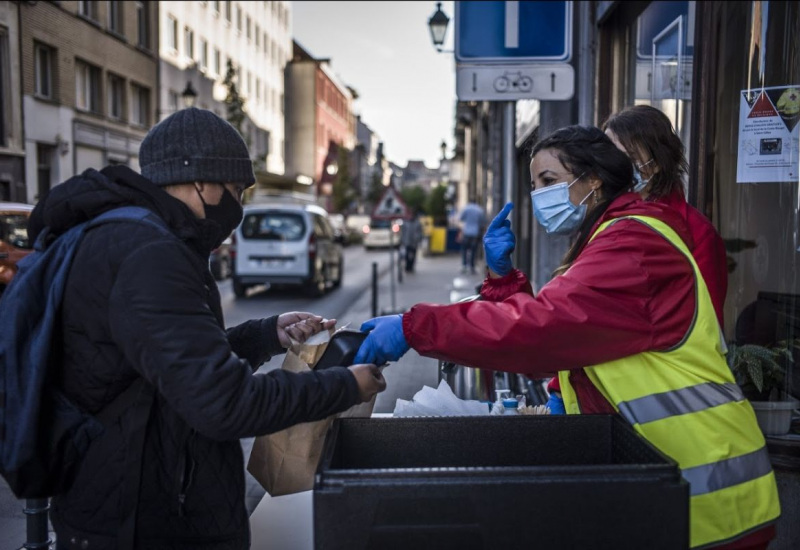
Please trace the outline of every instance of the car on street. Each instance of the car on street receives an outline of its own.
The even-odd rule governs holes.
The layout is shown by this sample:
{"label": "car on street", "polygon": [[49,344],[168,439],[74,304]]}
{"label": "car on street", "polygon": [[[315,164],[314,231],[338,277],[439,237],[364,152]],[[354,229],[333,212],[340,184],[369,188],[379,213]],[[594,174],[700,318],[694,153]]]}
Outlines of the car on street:
{"label": "car on street", "polygon": [[397,218],[396,220],[371,218],[368,224],[364,225],[362,229],[363,233],[362,243],[366,250],[378,248],[398,247],[400,242],[400,227],[403,221]]}
{"label": "car on street", "polygon": [[236,297],[246,297],[248,288],[260,284],[297,286],[304,288],[311,296],[320,296],[327,290],[341,285],[343,275],[344,261],[342,245],[337,242],[326,210],[315,204],[276,203],[250,204],[245,206],[243,220],[234,233],[232,286]]}
{"label": "car on street", "polygon": [[229,237],[217,248],[212,251],[209,260],[209,266],[213,276],[216,280],[221,281],[226,279],[230,276],[232,267],[232,260],[230,252],[231,244],[231,238]]}
{"label": "car on street", "polygon": [[0,202],[0,296],[17,272],[17,263],[32,251],[33,245],[28,238],[27,225],[30,214],[33,209],[32,205],[8,202]]}

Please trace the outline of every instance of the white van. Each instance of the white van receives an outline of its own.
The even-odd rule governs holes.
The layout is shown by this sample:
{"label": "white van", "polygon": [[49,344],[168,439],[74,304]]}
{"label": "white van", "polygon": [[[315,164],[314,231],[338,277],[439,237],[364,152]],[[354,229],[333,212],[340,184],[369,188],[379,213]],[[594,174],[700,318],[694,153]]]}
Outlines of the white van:
{"label": "white van", "polygon": [[341,244],[335,242],[334,232],[328,219],[328,213],[321,207],[311,204],[266,203],[245,205],[243,221],[234,233],[233,257],[235,257],[232,278],[234,294],[238,297],[246,297],[248,287],[259,284],[302,286],[313,296],[320,296],[329,288],[335,288],[341,285],[343,272],[343,253]]}

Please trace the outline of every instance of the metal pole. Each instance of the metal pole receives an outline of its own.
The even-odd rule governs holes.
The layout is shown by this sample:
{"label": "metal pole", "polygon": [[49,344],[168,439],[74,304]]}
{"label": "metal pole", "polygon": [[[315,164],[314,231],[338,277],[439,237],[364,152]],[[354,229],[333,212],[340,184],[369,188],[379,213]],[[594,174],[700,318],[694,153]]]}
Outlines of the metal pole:
{"label": "metal pole", "polygon": [[371,308],[372,318],[378,317],[378,266],[377,262],[372,262],[372,286],[371,284],[372,299]]}
{"label": "metal pole", "polygon": [[[503,109],[503,129],[504,133],[503,148],[502,154],[503,158],[503,197],[505,202],[514,200],[515,196],[515,188],[516,170],[515,161],[516,157],[515,152],[515,132],[516,128],[515,113],[516,102],[512,101],[504,102]],[[504,204],[500,204],[498,209],[503,208]]]}
{"label": "metal pole", "polygon": [[389,236],[390,246],[390,284],[391,306],[392,313],[394,313],[396,309],[395,292],[395,275],[394,271],[395,265],[394,237],[393,224],[390,220],[390,232]]}
{"label": "metal pole", "polygon": [[49,502],[47,498],[41,499],[26,499],[23,511],[26,516],[26,541],[22,547],[26,549],[50,549],[52,541],[48,536],[48,520]]}

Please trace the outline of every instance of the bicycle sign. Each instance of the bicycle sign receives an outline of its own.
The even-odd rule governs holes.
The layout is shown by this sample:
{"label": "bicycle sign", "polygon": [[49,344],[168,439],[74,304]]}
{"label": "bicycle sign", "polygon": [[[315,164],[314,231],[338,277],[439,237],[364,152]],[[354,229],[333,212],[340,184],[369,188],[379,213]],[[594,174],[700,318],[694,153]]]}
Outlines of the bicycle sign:
{"label": "bicycle sign", "polygon": [[567,100],[572,98],[574,90],[574,68],[568,64],[556,64],[494,65],[475,65],[459,64],[456,68],[456,88],[458,99],[462,101],[510,101],[522,99],[555,100]]}

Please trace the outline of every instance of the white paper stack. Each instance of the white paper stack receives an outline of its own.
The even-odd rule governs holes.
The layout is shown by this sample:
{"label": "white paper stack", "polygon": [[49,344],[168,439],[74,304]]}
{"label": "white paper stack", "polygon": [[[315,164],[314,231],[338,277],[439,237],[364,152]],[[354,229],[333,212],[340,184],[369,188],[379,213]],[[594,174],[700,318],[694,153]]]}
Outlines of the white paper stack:
{"label": "white paper stack", "polygon": [[443,379],[436,389],[425,385],[410,401],[398,399],[393,415],[395,417],[424,416],[466,416],[489,415],[489,409],[487,404],[476,400],[463,400],[457,397],[447,383]]}

